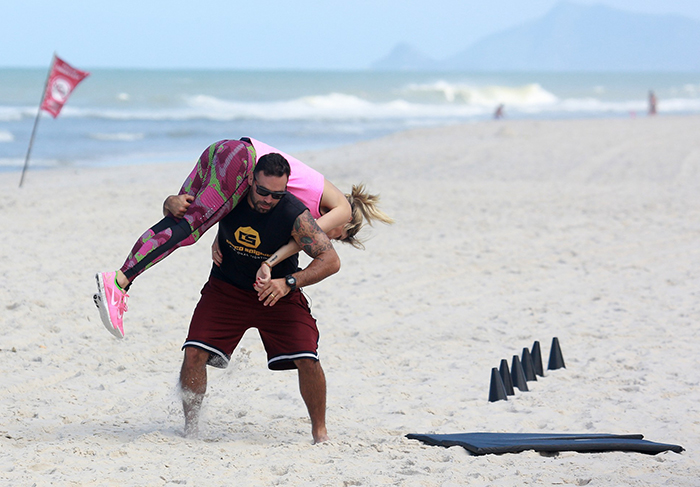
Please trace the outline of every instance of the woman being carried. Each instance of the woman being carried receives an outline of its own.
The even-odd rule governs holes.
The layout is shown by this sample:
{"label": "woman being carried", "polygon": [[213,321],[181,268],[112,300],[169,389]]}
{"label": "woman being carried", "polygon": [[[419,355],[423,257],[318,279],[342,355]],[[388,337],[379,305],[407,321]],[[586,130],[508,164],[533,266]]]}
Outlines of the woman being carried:
{"label": "woman being carried", "polygon": [[[249,187],[249,178],[258,159],[269,153],[279,153],[287,159],[291,168],[287,189],[306,205],[322,230],[331,238],[362,248],[356,236],[366,221],[371,225],[374,219],[389,224],[394,221],[377,208],[378,196],[366,193],[363,185],[354,185],[350,194],[345,195],[319,173],[297,159],[255,139],[245,138],[238,140],[224,140],[214,143],[202,153],[193,171],[185,181],[178,195],[170,195],[163,204],[163,219],[144,233],[137,241],[120,270],[96,274],[98,291],[93,298],[105,327],[116,337],[124,338],[123,315],[127,308],[128,289],[135,278],[178,248],[193,244],[209,229],[227,215],[238,203]],[[260,267],[256,287],[264,285],[270,278],[271,267],[300,250],[291,241],[272,255]],[[218,249],[214,247],[214,259],[216,263]]]}

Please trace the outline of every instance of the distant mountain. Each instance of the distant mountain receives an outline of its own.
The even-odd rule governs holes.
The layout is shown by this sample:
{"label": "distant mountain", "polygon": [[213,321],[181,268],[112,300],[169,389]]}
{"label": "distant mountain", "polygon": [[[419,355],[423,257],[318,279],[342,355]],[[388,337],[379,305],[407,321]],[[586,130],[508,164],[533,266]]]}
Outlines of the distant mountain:
{"label": "distant mountain", "polygon": [[407,43],[400,43],[386,56],[373,63],[370,68],[377,70],[396,70],[400,71],[407,70],[418,70],[433,69],[438,67],[438,62]]}
{"label": "distant mountain", "polygon": [[[402,68],[389,68],[383,65],[383,69],[436,69],[453,70],[576,71],[700,71],[700,22],[676,15],[655,15],[634,13],[597,5],[591,6],[562,2],[541,18],[484,38],[453,57],[432,63],[424,56],[411,60],[412,47],[403,45]],[[378,64],[391,60],[390,56],[372,65],[376,70]]]}

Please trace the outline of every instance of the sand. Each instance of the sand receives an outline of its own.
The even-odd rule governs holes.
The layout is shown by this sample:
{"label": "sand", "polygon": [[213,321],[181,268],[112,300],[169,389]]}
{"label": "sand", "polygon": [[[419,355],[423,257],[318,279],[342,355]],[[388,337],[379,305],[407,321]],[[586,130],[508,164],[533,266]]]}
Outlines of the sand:
{"label": "sand", "polygon": [[[189,319],[209,271],[211,231],[195,246],[178,251],[134,282],[125,322],[126,338],[119,342],[104,329],[92,301],[95,272],[119,267],[138,235],[159,218],[162,198],[177,190],[202,148],[193,148],[193,162],[141,167],[31,171],[19,190],[17,173],[0,174],[2,224],[0,260],[0,482],[4,485],[413,485],[417,486],[482,485],[698,485],[700,474],[700,333],[700,117],[658,117],[654,118],[566,121],[495,121],[403,133],[351,146],[300,155],[345,191],[358,180],[382,194],[383,207],[398,223],[369,229],[365,252],[337,245],[343,267],[337,275],[307,289],[321,331],[320,352],[328,381],[328,443],[312,445],[309,422],[294,372],[269,372],[257,333],[247,334],[227,370],[211,370],[200,438],[184,439],[177,381]],[[460,447],[433,447],[405,438],[405,434],[477,432],[641,433],[649,440],[682,445],[687,451],[653,456],[620,452],[543,456],[535,452],[475,457]],[[567,368],[552,371],[506,401],[487,402],[491,368],[540,340],[545,364],[555,335],[560,341]]]}

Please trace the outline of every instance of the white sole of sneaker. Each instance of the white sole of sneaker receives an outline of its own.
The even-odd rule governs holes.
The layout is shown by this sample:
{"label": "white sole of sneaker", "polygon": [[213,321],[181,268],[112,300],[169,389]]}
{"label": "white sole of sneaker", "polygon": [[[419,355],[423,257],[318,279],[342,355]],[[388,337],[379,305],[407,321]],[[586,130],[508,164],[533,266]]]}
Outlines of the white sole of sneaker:
{"label": "white sole of sneaker", "polygon": [[99,272],[95,277],[97,282],[98,293],[93,296],[93,300],[100,313],[101,320],[105,328],[116,338],[123,339],[124,337],[112,323],[109,315],[109,311],[106,304],[107,303],[107,299],[104,288],[104,284],[102,280],[102,276]]}

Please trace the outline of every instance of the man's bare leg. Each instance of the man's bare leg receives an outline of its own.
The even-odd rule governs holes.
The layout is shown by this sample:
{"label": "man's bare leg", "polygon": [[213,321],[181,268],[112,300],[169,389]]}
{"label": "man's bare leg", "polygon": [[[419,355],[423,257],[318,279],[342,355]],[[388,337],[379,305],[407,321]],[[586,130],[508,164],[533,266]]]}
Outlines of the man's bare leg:
{"label": "man's bare leg", "polygon": [[186,347],[180,375],[180,382],[185,420],[185,436],[189,437],[197,435],[198,429],[199,414],[207,385],[207,377],[206,364],[209,357],[209,352],[203,350],[195,347]]}
{"label": "man's bare leg", "polygon": [[308,410],[312,425],[312,435],[315,443],[320,443],[329,440],[327,432],[325,420],[326,408],[326,382],[324,372],[319,362],[311,359],[301,359],[293,361],[298,368],[300,392]]}

